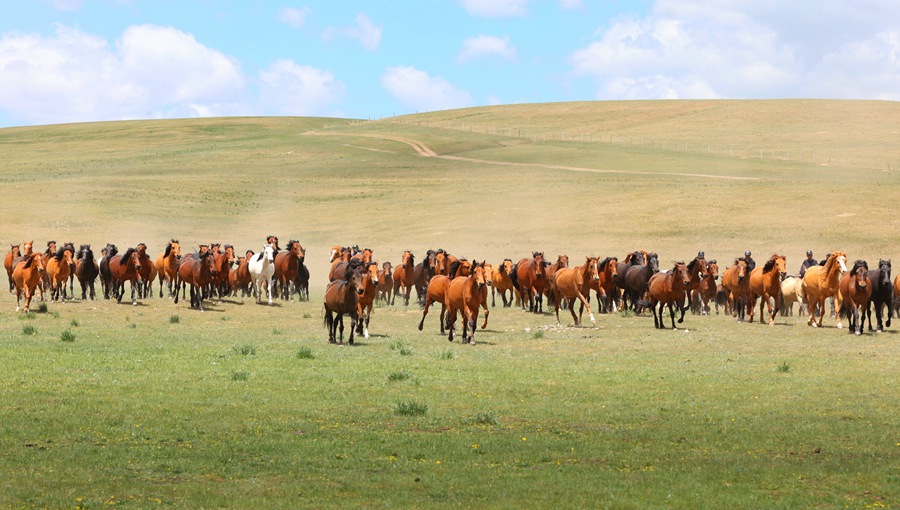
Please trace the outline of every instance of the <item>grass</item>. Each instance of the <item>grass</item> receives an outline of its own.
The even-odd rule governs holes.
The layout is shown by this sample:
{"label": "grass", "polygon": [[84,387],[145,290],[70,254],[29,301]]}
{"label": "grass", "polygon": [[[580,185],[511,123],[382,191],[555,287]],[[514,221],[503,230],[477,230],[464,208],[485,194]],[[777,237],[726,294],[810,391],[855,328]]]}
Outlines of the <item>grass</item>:
{"label": "grass", "polygon": [[76,337],[74,333],[69,330],[66,330],[61,333],[60,337],[61,341],[66,342],[74,342]]}
{"label": "grass", "polygon": [[297,359],[315,359],[315,356],[310,347],[301,347],[297,352]]}
{"label": "grass", "polygon": [[398,401],[394,407],[395,414],[402,416],[424,416],[428,410],[428,405],[424,403],[415,401]]}

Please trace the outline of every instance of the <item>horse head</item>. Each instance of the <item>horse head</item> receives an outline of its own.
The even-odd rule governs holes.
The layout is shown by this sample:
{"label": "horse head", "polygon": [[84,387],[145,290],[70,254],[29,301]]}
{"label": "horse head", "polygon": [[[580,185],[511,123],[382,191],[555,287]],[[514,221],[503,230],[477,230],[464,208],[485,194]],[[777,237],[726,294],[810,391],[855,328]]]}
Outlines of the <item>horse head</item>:
{"label": "horse head", "polygon": [[351,265],[350,269],[345,273],[346,279],[346,283],[351,287],[355,289],[358,295],[361,295],[365,293],[363,278],[362,274],[360,270],[360,266],[353,266]]}
{"label": "horse head", "polygon": [[735,264],[737,268],[738,276],[738,281],[743,281],[746,275],[747,265],[746,258],[745,260],[743,257],[735,260]]}
{"label": "horse head", "polygon": [[57,254],[62,261],[68,264],[72,264],[73,260],[73,250],[67,247],[62,247]]}
{"label": "horse head", "polygon": [[204,271],[213,276],[215,276],[219,273],[215,263],[215,252],[209,251],[200,256],[200,263],[199,265]]}
{"label": "horse head", "polygon": [[366,273],[368,278],[374,285],[378,285],[379,281],[379,277],[378,264],[377,262],[370,262],[366,264]]}
{"label": "horse head", "polygon": [[856,286],[859,288],[865,288],[868,271],[868,266],[865,260],[860,259],[855,262],[852,268],[851,273],[851,277],[856,277]]}
{"label": "horse head", "polygon": [[20,254],[22,257],[26,257],[30,256],[33,252],[33,241],[28,241],[21,243]]}
{"label": "horse head", "polygon": [[535,273],[535,277],[539,278],[544,276],[544,256],[543,252],[533,252],[533,265]]}
{"label": "horse head", "polygon": [[274,263],[274,252],[275,250],[273,244],[266,244],[263,249],[263,254],[262,256],[264,261],[268,261],[270,263]]}
{"label": "horse head", "polygon": [[880,259],[879,262],[880,286],[884,286],[888,285],[891,281],[891,261],[889,258],[888,260]]}
{"label": "horse head", "polygon": [[484,270],[484,275],[486,282],[487,287],[493,287],[493,278],[494,270],[492,265],[488,263],[484,262],[482,263]]}
{"label": "horse head", "polygon": [[786,265],[786,257],[783,255],[772,255],[775,260],[775,269],[778,271],[780,280],[783,281],[787,274]]}
{"label": "horse head", "polygon": [[126,257],[128,258],[128,264],[133,266],[138,272],[141,268],[141,259],[139,250],[133,248],[129,248],[123,258]]}
{"label": "horse head", "polygon": [[108,242],[106,246],[104,249],[104,256],[108,259],[118,254],[118,249],[116,245],[109,243]]}
{"label": "horse head", "polygon": [[683,261],[679,262],[675,262],[672,272],[674,273],[676,278],[682,278],[683,284],[686,286],[690,285],[691,281],[691,274],[689,273],[687,264]]}
{"label": "horse head", "polygon": [[586,256],[586,263],[588,267],[590,279],[594,282],[599,282],[600,279],[599,276],[598,260],[596,257],[592,257]]}
{"label": "horse head", "polygon": [[658,255],[655,253],[649,253],[646,257],[646,263],[650,268],[653,275],[659,272],[659,266]]}
{"label": "horse head", "polygon": [[610,278],[615,278],[618,274],[618,259],[615,257],[608,257],[599,263],[598,270],[600,273],[607,272]]}
{"label": "horse head", "polygon": [[718,279],[718,270],[719,270],[717,262],[714,258],[713,260],[708,261],[707,268],[709,275],[714,281]]}
{"label": "horse head", "polygon": [[474,261],[471,265],[471,277],[475,282],[479,290],[483,288],[486,284],[486,281],[484,264],[479,264]]}
{"label": "horse head", "polygon": [[513,269],[513,261],[507,257],[500,266],[499,273],[503,274],[504,273],[508,275],[512,273]]}

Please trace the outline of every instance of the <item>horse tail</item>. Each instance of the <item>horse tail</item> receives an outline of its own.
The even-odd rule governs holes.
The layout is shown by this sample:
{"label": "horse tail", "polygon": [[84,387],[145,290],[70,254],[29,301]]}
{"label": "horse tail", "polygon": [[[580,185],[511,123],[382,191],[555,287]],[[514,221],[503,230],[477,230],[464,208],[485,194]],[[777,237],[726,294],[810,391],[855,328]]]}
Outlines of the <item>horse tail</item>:
{"label": "horse tail", "polygon": [[521,291],[517,273],[518,263],[517,263],[512,266],[512,269],[509,276],[514,288],[518,291]]}

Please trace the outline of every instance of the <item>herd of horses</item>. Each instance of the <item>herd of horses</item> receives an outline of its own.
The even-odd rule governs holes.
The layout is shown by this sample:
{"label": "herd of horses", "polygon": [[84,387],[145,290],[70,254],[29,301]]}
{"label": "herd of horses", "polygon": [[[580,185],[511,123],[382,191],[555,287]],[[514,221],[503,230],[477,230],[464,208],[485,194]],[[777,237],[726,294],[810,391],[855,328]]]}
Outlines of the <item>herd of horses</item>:
{"label": "herd of horses", "polygon": [[[328,284],[323,297],[324,319],[330,343],[343,344],[345,315],[350,319],[349,344],[357,334],[368,338],[371,315],[376,300],[393,307],[399,295],[403,306],[409,306],[413,290],[423,313],[417,329],[422,330],[431,306],[440,305],[439,330],[453,342],[458,318],[462,321],[462,341],[474,344],[480,310],[485,311],[481,329],[487,326],[490,308],[496,306],[498,293],[502,305],[543,314],[545,299],[560,324],[560,309],[568,310],[576,327],[581,324],[585,309],[591,322],[597,321],[594,312],[653,313],[655,328],[664,329],[667,309],[672,329],[683,322],[687,309],[696,314],[710,314],[712,305],[739,320],[752,322],[759,302],[759,321],[774,325],[777,314],[793,314],[794,302],[809,315],[808,325],[821,327],[829,298],[840,329],[842,316],[847,318],[850,333],[862,334],[867,319],[870,331],[883,331],[900,305],[900,276],[891,281],[891,261],[882,259],[872,270],[863,259],[849,265],[845,251],[835,251],[800,277],[787,275],[786,256],[774,254],[758,266],[749,256],[739,257],[721,271],[716,260],[706,260],[703,251],[689,261],[673,262],[672,268],[661,268],[657,253],[637,249],[622,258],[585,256],[582,264],[570,267],[568,255],[559,255],[551,262],[539,251],[515,261],[507,258],[497,265],[455,257],[443,249],[427,250],[418,262],[412,250],[402,252],[398,266],[373,260],[373,250],[336,245],[331,248]],[[190,293],[190,307],[203,311],[204,299],[254,296],[258,304],[275,300],[309,299],[309,272],[305,263],[305,248],[294,239],[282,250],[276,236],[269,236],[259,253],[249,250],[239,257],[231,245],[215,243],[201,245],[191,253],[182,254],[180,242],[173,238],[153,261],[144,242],[121,252],[114,244],[107,244],[97,258],[89,245],[47,243],[46,250],[35,250],[33,241],[11,246],[4,260],[11,292],[16,292],[17,308],[29,311],[35,293],[56,302],[74,298],[74,279],[81,283],[81,300],[96,299],[95,282],[100,280],[102,297],[122,302],[128,282],[132,305],[151,296],[153,281],[158,282],[160,299],[166,290],[176,304]],[[596,308],[592,308],[592,296],[596,296]]]}

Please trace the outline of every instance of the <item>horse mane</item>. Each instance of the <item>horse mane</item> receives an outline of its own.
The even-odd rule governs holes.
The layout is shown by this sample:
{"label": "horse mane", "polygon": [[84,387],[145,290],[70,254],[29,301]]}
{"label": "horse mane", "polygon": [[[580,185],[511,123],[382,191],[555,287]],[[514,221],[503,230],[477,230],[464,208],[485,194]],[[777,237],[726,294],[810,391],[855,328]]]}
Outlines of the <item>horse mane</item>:
{"label": "horse mane", "polygon": [[414,253],[410,250],[406,250],[410,252],[409,260],[409,264],[414,267],[415,265],[415,258]]}
{"label": "horse mane", "polygon": [[776,261],[776,257],[778,256],[773,255],[764,265],[762,269],[763,274],[764,273],[768,273],[775,267]]}
{"label": "horse mane", "polygon": [[599,263],[598,270],[600,272],[604,271],[606,266],[611,260],[614,260],[619,261],[614,257],[607,257],[604,259]]}
{"label": "horse mane", "polygon": [[866,261],[861,259],[860,259],[855,262],[853,267],[850,273],[854,273],[861,267],[868,271],[868,265]]}
{"label": "horse mane", "polygon": [[692,274],[694,269],[695,268],[697,263],[698,263],[699,257],[695,257],[687,266],[687,268],[690,274]]}
{"label": "horse mane", "polygon": [[122,256],[122,260],[126,260],[136,251],[135,248],[131,247],[126,250],[126,251]]}
{"label": "horse mane", "polygon": [[170,256],[172,248],[172,246],[171,242],[168,244],[167,245],[164,254],[164,258],[168,258]]}
{"label": "horse mane", "polygon": [[38,252],[33,252],[31,256],[28,257],[23,266],[23,268],[30,268],[33,264],[34,260],[42,255]]}

